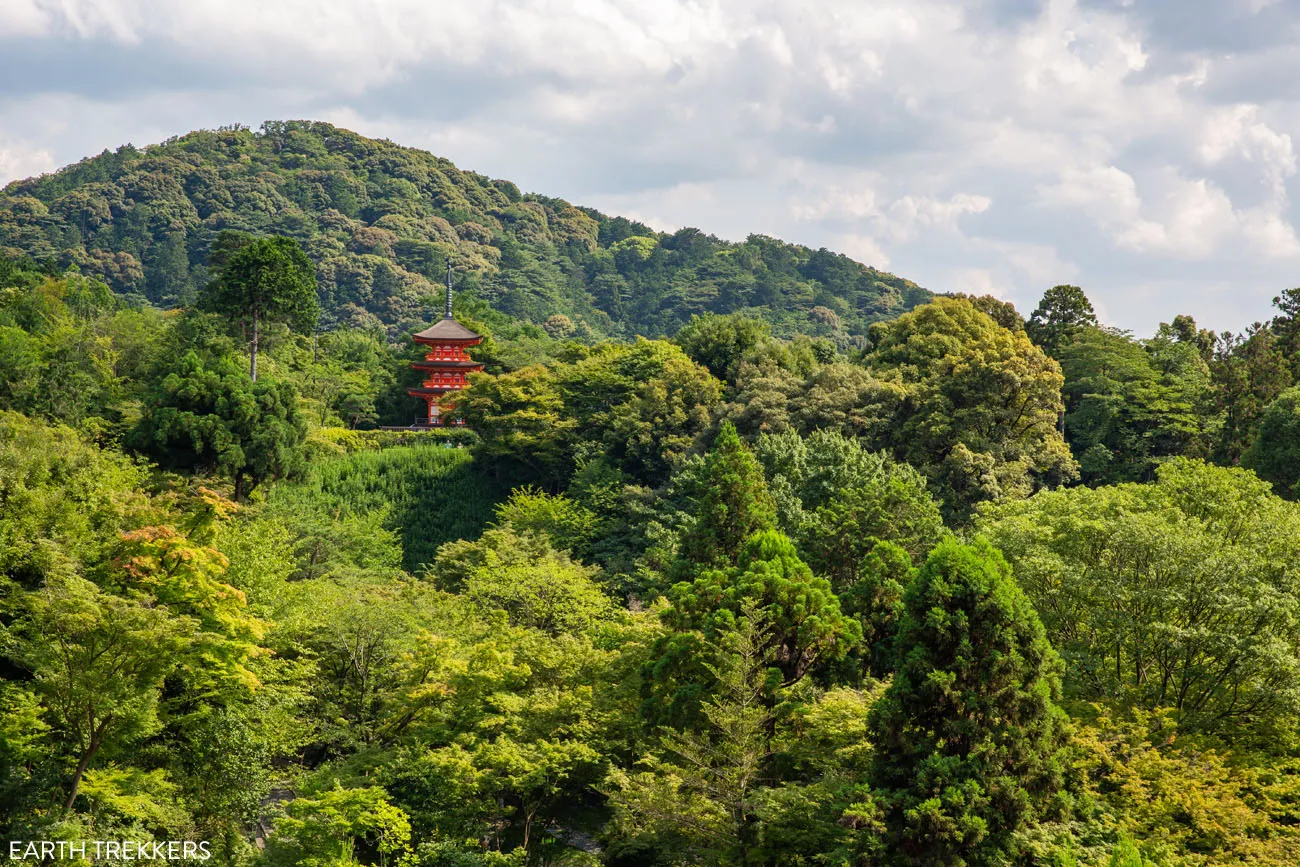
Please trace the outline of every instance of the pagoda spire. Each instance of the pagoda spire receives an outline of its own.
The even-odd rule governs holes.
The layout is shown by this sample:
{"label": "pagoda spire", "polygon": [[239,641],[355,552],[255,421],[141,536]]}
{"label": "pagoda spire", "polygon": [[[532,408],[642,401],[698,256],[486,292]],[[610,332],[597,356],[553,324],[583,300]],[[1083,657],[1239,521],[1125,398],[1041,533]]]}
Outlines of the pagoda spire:
{"label": "pagoda spire", "polygon": [[452,280],[452,267],[449,257],[446,264],[446,300],[445,319],[453,319],[452,306],[453,291]]}

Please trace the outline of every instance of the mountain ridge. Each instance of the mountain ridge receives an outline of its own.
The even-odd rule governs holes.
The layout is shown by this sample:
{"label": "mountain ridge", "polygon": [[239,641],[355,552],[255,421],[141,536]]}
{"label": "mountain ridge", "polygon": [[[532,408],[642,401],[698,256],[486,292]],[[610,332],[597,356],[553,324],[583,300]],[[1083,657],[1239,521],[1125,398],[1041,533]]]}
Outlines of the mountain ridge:
{"label": "mountain ridge", "polygon": [[458,270],[458,288],[509,314],[564,336],[592,337],[672,334],[694,314],[746,312],[767,320],[779,336],[802,334],[832,338],[844,346],[861,343],[871,322],[896,316],[933,296],[917,284],[834,253],[755,234],[733,243],[688,227],[671,233],[542,194],[523,194],[515,183],[460,169],[445,157],[314,121],[268,121],[257,131],[239,125],[192,132],[141,148],[125,145],[40,176],[12,182],[0,190],[0,251],[78,268],[103,280],[117,292],[163,306],[189,303],[206,280],[207,248],[222,229],[284,234],[298,239],[317,265],[325,325],[382,325],[394,336],[427,321],[448,258]]}

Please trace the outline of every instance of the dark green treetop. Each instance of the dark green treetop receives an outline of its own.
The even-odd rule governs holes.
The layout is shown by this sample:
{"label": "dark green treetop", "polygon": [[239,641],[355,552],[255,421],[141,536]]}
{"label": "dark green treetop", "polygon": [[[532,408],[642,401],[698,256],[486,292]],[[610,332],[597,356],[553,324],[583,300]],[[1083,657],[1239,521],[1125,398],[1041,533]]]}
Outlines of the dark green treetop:
{"label": "dark green treetop", "polygon": [[257,359],[262,325],[269,322],[283,322],[298,331],[310,331],[316,327],[320,314],[316,291],[315,267],[296,241],[286,237],[241,239],[224,232],[214,245],[213,263],[217,268],[217,276],[205,289],[200,300],[204,308],[239,319],[249,328],[250,378],[257,382]]}
{"label": "dark green treetop", "polygon": [[1067,718],[1057,705],[1060,695],[1060,663],[1030,602],[1012,579],[1010,567],[997,550],[981,539],[970,546],[949,540],[938,545],[908,587],[904,599],[905,611],[898,638],[901,659],[892,684],[871,713],[869,726],[875,751],[871,782],[886,806],[887,843],[896,863],[960,867],[1009,863],[1013,834],[1051,811],[1062,784],[1061,752]]}
{"label": "dark green treetop", "polygon": [[1079,328],[1099,325],[1093,306],[1081,288],[1071,285],[1057,285],[1047,290],[1026,324],[1026,330],[1032,340],[1052,356],[1063,346],[1069,343]]}

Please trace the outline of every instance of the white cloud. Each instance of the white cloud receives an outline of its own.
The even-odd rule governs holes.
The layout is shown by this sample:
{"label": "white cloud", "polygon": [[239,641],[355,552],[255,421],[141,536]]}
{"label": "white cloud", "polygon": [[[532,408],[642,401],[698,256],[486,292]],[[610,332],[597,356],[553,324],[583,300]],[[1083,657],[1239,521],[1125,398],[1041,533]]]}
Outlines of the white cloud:
{"label": "white cloud", "polygon": [[1277,201],[1265,207],[1237,210],[1225,192],[1205,178],[1187,178],[1175,167],[1165,167],[1151,174],[1152,203],[1144,203],[1134,177],[1114,166],[1070,167],[1061,172],[1056,182],[1039,187],[1040,201],[1054,208],[1078,211],[1089,218],[1120,247],[1139,253],[1154,253],[1194,261],[1220,256],[1227,245],[1246,244],[1252,251],[1276,258],[1294,257],[1300,250],[1293,227],[1279,213]]}
{"label": "white cloud", "polygon": [[0,0],[0,37],[29,37],[42,35],[48,31],[50,21],[36,0]]}
{"label": "white cloud", "polygon": [[959,193],[945,201],[923,196],[903,196],[892,203],[883,216],[887,235],[894,242],[907,242],[916,240],[922,233],[938,230],[956,231],[958,221],[962,216],[983,213],[991,206],[991,200],[986,196]]}
{"label": "white cloud", "polygon": [[888,269],[890,263],[890,258],[880,246],[876,239],[865,235],[844,234],[834,237],[834,248],[853,259],[866,265],[882,270]]}
{"label": "white cloud", "polygon": [[911,243],[930,233],[959,234],[958,221],[965,216],[985,213],[992,203],[987,196],[959,192],[945,199],[921,195],[904,195],[892,200],[882,200],[875,186],[886,184],[882,178],[860,173],[851,187],[832,183],[827,187],[806,189],[800,192],[799,200],[788,208],[791,216],[797,221],[844,222],[868,225],[872,230],[871,236],[891,244]]}
{"label": "white cloud", "polygon": [[52,171],[58,167],[54,158],[48,150],[28,147],[17,143],[8,143],[0,138],[0,188],[13,180]]}
{"label": "white cloud", "polygon": [[955,291],[973,295],[989,295],[1001,299],[1005,299],[1005,287],[1000,286],[990,270],[978,268],[966,268],[956,272],[951,281],[951,287]]}
{"label": "white cloud", "polygon": [[[768,0],[498,0],[429,3],[424,0],[185,0],[0,0],[0,127],[23,141],[0,145],[0,173],[36,172],[130,140],[140,144],[198,127],[279,117],[316,117],[434,151],[521,187],[632,215],[661,228],[689,224],[732,239],[757,231],[834,249],[940,289],[983,286],[1025,305],[1055,282],[1076,281],[1136,330],[1185,311],[1223,329],[1262,317],[1300,255],[1292,198],[1300,120],[1300,88],[1292,86],[1298,29],[1243,33],[1231,55],[1200,46],[1287,10],[1267,0],[1241,0],[1230,10],[1194,1],[1177,9],[1190,20],[1215,11],[1214,33],[1152,31],[1141,4],[1045,0],[1035,10],[1007,0],[824,0],[811,15],[805,5]],[[23,55],[5,67],[6,44]],[[1183,286],[1172,298],[1153,287]]]}

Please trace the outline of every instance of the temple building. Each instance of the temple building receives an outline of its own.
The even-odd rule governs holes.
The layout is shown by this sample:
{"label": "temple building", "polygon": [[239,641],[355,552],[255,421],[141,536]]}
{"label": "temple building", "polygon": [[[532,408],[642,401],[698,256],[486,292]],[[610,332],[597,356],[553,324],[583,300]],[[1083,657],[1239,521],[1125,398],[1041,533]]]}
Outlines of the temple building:
{"label": "temple building", "polygon": [[420,387],[408,389],[408,393],[427,401],[427,414],[425,419],[417,421],[417,426],[463,425],[463,419],[447,415],[448,408],[442,402],[445,395],[468,388],[467,374],[483,370],[484,365],[473,361],[466,352],[467,348],[482,343],[483,337],[460,324],[452,315],[452,270],[448,261],[447,269],[446,308],[444,317],[429,328],[413,335],[415,342],[426,347],[426,359],[412,363],[412,367],[425,375]]}

